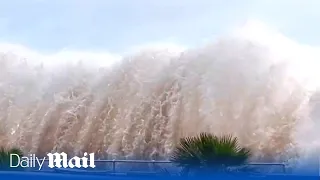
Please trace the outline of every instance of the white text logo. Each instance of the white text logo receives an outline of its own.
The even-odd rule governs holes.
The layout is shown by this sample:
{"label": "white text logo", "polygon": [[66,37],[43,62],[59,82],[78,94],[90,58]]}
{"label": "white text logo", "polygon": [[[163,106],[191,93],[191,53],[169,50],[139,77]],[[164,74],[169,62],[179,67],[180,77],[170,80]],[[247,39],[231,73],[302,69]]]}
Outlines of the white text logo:
{"label": "white text logo", "polygon": [[63,152],[61,153],[47,153],[48,159],[45,156],[43,159],[39,158],[34,154],[32,154],[28,156],[21,157],[17,154],[10,154],[10,168],[15,168],[19,167],[26,168],[34,168],[38,167],[40,171],[44,165],[46,160],[48,161],[48,167],[51,168],[95,168],[94,155],[94,153],[90,153],[88,156],[88,153],[84,153],[84,156],[82,157],[75,156],[70,159],[69,159],[67,154]]}

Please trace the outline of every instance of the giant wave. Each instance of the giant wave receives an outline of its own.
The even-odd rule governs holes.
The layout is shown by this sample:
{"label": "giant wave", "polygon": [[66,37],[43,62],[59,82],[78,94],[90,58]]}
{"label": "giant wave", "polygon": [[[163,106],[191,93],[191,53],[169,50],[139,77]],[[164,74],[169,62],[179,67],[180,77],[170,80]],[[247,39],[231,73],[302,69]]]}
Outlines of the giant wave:
{"label": "giant wave", "polygon": [[201,132],[210,132],[218,135],[231,133],[238,137],[242,145],[252,149],[255,161],[284,161],[289,162],[306,157],[318,149],[319,135],[317,121],[320,115],[316,112],[318,79],[316,65],[318,55],[317,49],[300,45],[286,38],[280,34],[246,26],[226,36],[222,36],[206,46],[179,51],[172,51],[166,48],[154,49],[150,48],[124,57],[119,61],[110,66],[103,66],[86,61],[68,64],[49,64],[44,61],[36,63],[30,58],[4,52],[0,59],[0,146],[19,147],[26,153],[33,153],[43,155],[48,152],[66,152],[70,154],[79,154],[83,152],[95,152],[99,158],[154,159],[167,159],[180,137],[196,135]]}

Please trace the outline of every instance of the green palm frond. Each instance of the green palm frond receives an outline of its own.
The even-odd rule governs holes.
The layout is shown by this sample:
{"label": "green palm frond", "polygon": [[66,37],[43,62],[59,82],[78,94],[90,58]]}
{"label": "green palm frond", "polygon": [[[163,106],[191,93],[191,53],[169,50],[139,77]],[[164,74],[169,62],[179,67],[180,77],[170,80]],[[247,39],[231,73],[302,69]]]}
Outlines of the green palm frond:
{"label": "green palm frond", "polygon": [[206,133],[202,133],[198,136],[194,137],[188,137],[180,139],[180,142],[173,153],[170,160],[175,163],[179,166],[185,168],[184,170],[188,169],[197,168],[202,168],[206,169],[215,168],[215,169],[220,168],[232,166],[236,166],[244,164],[250,156],[250,151],[247,149],[240,146],[237,138],[230,135],[223,136],[219,137],[211,134]]}
{"label": "green palm frond", "polygon": [[[10,169],[10,154],[16,154],[20,156],[20,157],[23,156],[23,152],[20,149],[16,148],[8,149],[8,150],[4,148],[0,148],[0,169]],[[17,157],[13,156],[11,160],[12,162],[12,164],[17,164],[18,160],[19,161]]]}

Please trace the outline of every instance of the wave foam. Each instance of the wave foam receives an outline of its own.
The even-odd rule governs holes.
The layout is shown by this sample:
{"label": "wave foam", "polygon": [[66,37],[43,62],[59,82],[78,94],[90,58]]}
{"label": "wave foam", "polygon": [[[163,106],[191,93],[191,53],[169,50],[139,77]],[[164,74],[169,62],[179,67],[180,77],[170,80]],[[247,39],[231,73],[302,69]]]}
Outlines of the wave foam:
{"label": "wave foam", "polygon": [[[264,32],[251,34],[248,28],[220,39],[205,47],[178,52],[166,49],[146,50],[124,58],[109,68],[101,68],[101,64],[93,64],[87,60],[77,64],[64,65],[60,63],[53,68],[41,65],[35,66],[30,64],[30,59],[22,61],[19,57],[6,54],[0,58],[0,121],[1,127],[0,144],[6,146],[18,146],[28,153],[42,154],[52,151],[62,151],[76,154],[86,151],[94,152],[100,157],[158,159],[168,157],[180,137],[194,135],[203,131],[219,134],[231,133],[239,137],[241,144],[253,150],[256,160],[261,159],[273,161],[278,160],[288,160],[303,156],[307,150],[315,150],[318,146],[317,120],[319,116],[311,110],[317,100],[310,99],[318,86],[316,68],[315,61],[318,56],[316,49],[299,45],[277,34]],[[258,27],[254,25],[254,32],[259,32]],[[40,62],[46,65],[45,59]]]}

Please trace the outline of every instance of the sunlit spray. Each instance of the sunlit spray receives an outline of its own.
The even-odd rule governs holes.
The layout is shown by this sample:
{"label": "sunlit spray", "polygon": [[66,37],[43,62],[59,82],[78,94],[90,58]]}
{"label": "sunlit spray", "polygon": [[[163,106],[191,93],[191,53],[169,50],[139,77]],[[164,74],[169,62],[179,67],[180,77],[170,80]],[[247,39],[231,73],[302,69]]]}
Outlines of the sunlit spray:
{"label": "sunlit spray", "polygon": [[[177,53],[166,50],[148,50],[125,58],[119,63],[107,68],[89,66],[87,61],[78,64],[66,65],[60,64],[54,68],[44,62],[39,67],[29,63],[32,59],[24,61],[8,56],[0,56],[0,79],[0,146],[19,147],[25,152],[45,156],[47,152],[61,152],[82,157],[83,152],[93,152],[97,158],[168,159],[180,137],[196,135],[201,132],[210,132],[217,135],[231,133],[238,137],[241,145],[252,149],[254,161],[286,162],[291,163],[306,155],[304,149],[316,149],[319,140],[318,125],[313,124],[319,119],[319,115],[311,116],[313,106],[310,100],[318,86],[316,80],[318,70],[308,67],[319,67],[313,59],[318,57],[314,50],[303,47],[277,34],[269,33],[246,33],[241,32],[217,40],[209,46]],[[260,32],[256,27],[254,32]]]}

